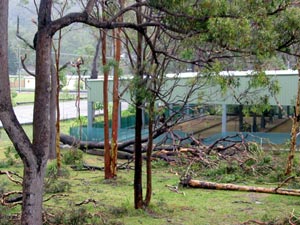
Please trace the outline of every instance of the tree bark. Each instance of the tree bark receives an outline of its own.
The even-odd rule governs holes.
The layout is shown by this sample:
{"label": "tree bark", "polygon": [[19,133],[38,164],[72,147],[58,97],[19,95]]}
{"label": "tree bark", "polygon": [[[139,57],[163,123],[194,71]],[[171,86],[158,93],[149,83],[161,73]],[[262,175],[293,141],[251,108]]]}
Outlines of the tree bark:
{"label": "tree bark", "polygon": [[104,72],[103,93],[103,103],[104,123],[104,145],[105,153],[104,158],[105,166],[104,175],[105,179],[109,179],[112,178],[111,167],[111,159],[110,152],[111,150],[109,140],[109,113],[108,106],[109,108],[108,99],[108,77],[109,73],[108,68],[106,68],[107,64],[106,57],[106,41],[107,33],[106,35],[107,30],[103,30],[101,35],[102,39],[102,63]]}
{"label": "tree bark", "polygon": [[111,172],[113,177],[117,177],[117,161],[118,139],[119,117],[119,67],[121,52],[120,28],[117,29],[113,30],[114,34],[114,42],[115,62],[113,80],[113,107],[112,120],[111,151]]}
{"label": "tree bark", "polygon": [[24,169],[23,182],[23,191],[22,208],[22,212],[21,223],[25,225],[34,224],[42,224],[42,210],[43,194],[44,174],[46,163],[44,162],[39,167],[36,162],[31,165],[26,165]]}
{"label": "tree bark", "polygon": [[298,79],[297,92],[296,101],[296,105],[294,108],[294,115],[292,118],[291,141],[290,139],[290,150],[288,155],[287,164],[286,166],[285,175],[289,175],[292,173],[294,160],[296,150],[297,140],[297,136],[299,132],[299,128],[300,112],[300,62],[298,58],[297,61]]}
{"label": "tree bark", "polygon": [[101,41],[101,32],[99,28],[99,31],[100,37],[98,38],[95,50],[95,52],[92,65],[91,76],[90,78],[93,79],[97,79],[98,77],[98,64],[99,56]]}
{"label": "tree bark", "polygon": [[57,79],[55,69],[53,64],[52,62],[51,71],[51,92],[50,103],[52,111],[51,109],[50,113],[50,125],[51,135],[50,142],[49,159],[51,160],[56,158],[56,143],[57,139],[56,128],[56,111],[57,103],[56,105],[57,87]]}
{"label": "tree bark", "polygon": [[[50,132],[49,123],[50,94],[51,88],[50,89],[51,42],[51,38],[45,29],[37,34],[37,58],[36,81],[36,85],[33,126],[33,143],[31,144],[29,139],[19,123],[13,111],[11,101],[9,79],[7,66],[7,24],[8,0],[0,1],[0,25],[1,29],[0,36],[0,60],[1,64],[0,81],[0,117],[4,128],[14,145],[24,164],[23,196],[22,207],[21,224],[42,224],[42,201],[44,173],[49,151]],[[47,22],[50,17],[51,11],[44,10],[39,16],[40,30],[46,20]],[[40,5],[43,9],[51,7],[51,1],[45,1]]]}
{"label": "tree bark", "polygon": [[[136,112],[135,133],[135,142],[134,146],[135,152],[135,160],[134,183],[134,205],[136,209],[143,209],[143,203],[142,180],[142,126],[143,122],[142,117],[142,102],[141,89],[140,85],[143,79],[142,56],[142,41],[143,37],[139,32],[137,35],[137,72],[136,74],[138,82],[135,88],[135,108]],[[141,8],[139,7],[136,11],[137,24],[141,24],[142,20],[141,15]],[[140,2],[139,0],[136,1]]]}
{"label": "tree bark", "polygon": [[243,105],[239,105],[238,107],[238,111],[239,123],[239,130],[240,132],[244,131],[243,116]]}
{"label": "tree bark", "polygon": [[149,138],[147,146],[147,150],[146,167],[146,172],[147,176],[146,180],[147,180],[146,194],[144,202],[144,206],[147,207],[149,206],[151,200],[152,194],[152,165],[151,160],[152,162],[153,141],[153,136],[154,116],[154,110],[155,104],[154,99],[151,98],[149,106],[149,115],[148,134]]}
{"label": "tree bark", "polygon": [[289,189],[275,188],[257,187],[240,185],[230,184],[217,183],[204,181],[190,179],[185,185],[186,185],[190,186],[188,187],[209,189],[224,190],[244,191],[251,192],[268,193],[286,195],[300,196],[300,191],[298,190]]}
{"label": "tree bark", "polygon": [[42,224],[42,211],[43,187],[44,173],[49,153],[50,127],[49,117],[50,111],[50,93],[51,89],[50,85],[51,51],[51,38],[48,33],[44,30],[38,32],[37,38],[36,57],[36,79],[35,98],[34,107],[33,130],[33,148],[34,160],[27,161],[24,165],[23,199],[22,224]]}

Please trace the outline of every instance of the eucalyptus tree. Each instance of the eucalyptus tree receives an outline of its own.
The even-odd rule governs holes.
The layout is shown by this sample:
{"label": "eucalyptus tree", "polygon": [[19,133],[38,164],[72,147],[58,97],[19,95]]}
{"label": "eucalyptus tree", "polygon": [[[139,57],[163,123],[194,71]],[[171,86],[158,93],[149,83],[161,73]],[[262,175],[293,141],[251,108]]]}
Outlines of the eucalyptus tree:
{"label": "eucalyptus tree", "polygon": [[[210,67],[215,62],[221,65],[221,69],[226,69],[234,60],[239,58],[248,59],[247,67],[251,65],[255,75],[249,87],[262,88],[269,88],[271,95],[275,95],[280,91],[275,83],[268,82],[264,74],[268,60],[272,58],[287,55],[293,58],[294,66],[299,72],[299,43],[300,39],[299,12],[299,5],[298,1],[288,0],[275,0],[270,2],[262,1],[203,1],[199,2],[179,1],[174,6],[172,1],[151,1],[154,7],[168,14],[166,21],[174,30],[180,28],[187,31],[193,31],[197,34],[185,39],[186,43],[194,47],[192,52],[190,47],[184,51],[187,59],[191,62],[196,64],[205,66],[203,62]],[[298,91],[296,94],[296,102],[294,115],[292,117],[293,124],[291,132],[290,151],[287,162],[285,174],[288,175],[292,173],[296,146],[296,138],[299,133],[299,97],[299,83],[298,85]],[[165,2],[169,2],[168,9],[164,8]],[[184,14],[186,19],[179,20],[178,17],[184,18]],[[188,21],[194,21],[189,24]]]}

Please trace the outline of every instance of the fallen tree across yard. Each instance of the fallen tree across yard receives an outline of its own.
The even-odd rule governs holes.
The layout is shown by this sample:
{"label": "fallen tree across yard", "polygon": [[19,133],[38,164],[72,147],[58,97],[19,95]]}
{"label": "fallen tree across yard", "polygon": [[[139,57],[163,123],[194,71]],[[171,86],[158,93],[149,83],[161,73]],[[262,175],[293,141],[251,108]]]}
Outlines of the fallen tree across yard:
{"label": "fallen tree across yard", "polygon": [[274,188],[260,187],[248,186],[232,184],[220,183],[210,182],[191,179],[184,179],[180,181],[182,185],[185,186],[196,188],[210,189],[223,190],[241,191],[252,192],[267,193],[284,195],[299,196],[300,196],[300,190],[298,189],[285,189],[278,187]]}

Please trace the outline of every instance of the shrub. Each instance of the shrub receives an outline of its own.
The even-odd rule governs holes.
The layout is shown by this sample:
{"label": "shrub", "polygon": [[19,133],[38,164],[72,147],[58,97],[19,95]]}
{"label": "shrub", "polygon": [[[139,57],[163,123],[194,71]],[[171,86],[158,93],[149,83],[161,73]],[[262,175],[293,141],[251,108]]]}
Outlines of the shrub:
{"label": "shrub", "polygon": [[52,180],[52,182],[47,183],[45,186],[45,192],[48,193],[52,193],[52,194],[56,193],[60,193],[69,191],[71,186],[69,182],[57,179],[56,180]]}
{"label": "shrub", "polygon": [[68,178],[70,174],[68,170],[67,169],[63,167],[58,171],[57,164],[58,163],[54,160],[48,164],[46,170],[46,178],[48,178],[48,179],[45,183],[45,192],[48,193],[56,193],[65,192],[69,190],[71,186],[69,183],[69,182],[58,179],[61,178]]}
{"label": "shrub", "polygon": [[49,218],[49,219],[45,225],[51,224],[52,225],[79,225],[90,224],[88,222],[91,217],[87,210],[84,208],[75,208],[73,207],[69,210],[61,211],[57,211],[54,215],[56,216]]}
{"label": "shrub", "polygon": [[19,156],[17,152],[13,146],[8,146],[10,147],[7,147],[4,153],[6,160],[1,161],[0,164],[0,168],[3,168],[15,165],[15,164],[19,158]]}
{"label": "shrub", "polygon": [[63,154],[62,162],[68,165],[69,165],[81,163],[83,158],[83,154],[82,151],[76,149],[72,149],[67,151]]}
{"label": "shrub", "polygon": [[63,167],[60,168],[60,171],[58,171],[57,164],[56,160],[54,160],[49,163],[48,164],[46,170],[46,178],[52,179],[56,179],[60,176],[61,177],[68,178],[70,175],[70,173],[67,168]]}

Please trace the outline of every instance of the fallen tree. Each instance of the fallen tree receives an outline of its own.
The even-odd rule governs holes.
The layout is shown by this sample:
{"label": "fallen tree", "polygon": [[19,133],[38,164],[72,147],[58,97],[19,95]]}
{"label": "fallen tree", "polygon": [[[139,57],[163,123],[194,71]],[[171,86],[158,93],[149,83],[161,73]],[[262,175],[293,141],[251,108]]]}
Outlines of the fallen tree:
{"label": "fallen tree", "polygon": [[[191,160],[206,162],[205,157],[207,155],[216,154],[220,158],[224,159],[238,154],[241,166],[245,161],[249,159],[248,150],[250,143],[245,142],[245,136],[238,134],[231,136],[223,137],[208,145],[203,144],[202,141],[195,139],[192,135],[187,137],[180,137],[173,130],[168,130],[161,139],[161,140],[153,146],[153,151],[152,158],[159,158],[169,162],[176,161],[177,156],[182,156]],[[104,142],[88,141],[81,141],[71,136],[61,133],[60,138],[61,143],[81,150],[89,154],[104,156]],[[124,142],[118,143],[118,159],[132,159],[134,152],[133,145],[135,140],[129,140]],[[154,135],[156,137],[162,134],[162,129]],[[149,138],[145,138],[141,141],[146,142]],[[142,149],[142,153],[146,153],[146,149]],[[242,154],[246,159],[242,160]],[[146,155],[142,158],[146,159]],[[186,140],[190,140],[187,143]]]}
{"label": "fallen tree", "polygon": [[299,196],[300,196],[300,190],[298,189],[284,189],[279,187],[273,188],[259,187],[249,186],[221,183],[210,182],[191,179],[185,179],[180,182],[183,186],[198,188],[209,189],[224,190],[241,191],[252,192],[267,193],[284,195]]}
{"label": "fallen tree", "polygon": [[[60,142],[61,142],[85,151],[87,149],[104,149],[104,142],[86,141],[79,140],[72,136],[64,134],[61,134],[60,137]],[[130,146],[134,144],[135,140],[133,139],[131,140],[130,140],[118,143],[118,150],[129,151],[127,152],[133,153],[133,152],[132,148],[127,148]],[[153,138],[155,138],[163,134],[165,129],[162,128],[157,131],[156,132]],[[148,137],[146,137],[142,139],[142,141],[143,143],[148,141]]]}

